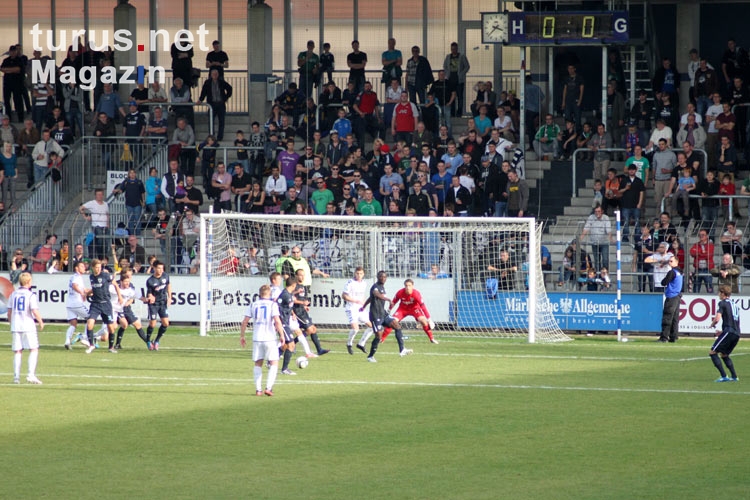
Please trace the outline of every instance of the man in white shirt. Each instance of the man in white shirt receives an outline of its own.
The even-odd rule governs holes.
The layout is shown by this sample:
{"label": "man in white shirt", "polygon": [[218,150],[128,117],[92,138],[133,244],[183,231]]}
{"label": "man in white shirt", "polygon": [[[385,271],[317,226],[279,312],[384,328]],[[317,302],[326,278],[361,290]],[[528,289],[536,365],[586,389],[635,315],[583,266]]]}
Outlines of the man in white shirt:
{"label": "man in white shirt", "polygon": [[357,348],[367,354],[365,347],[366,342],[373,333],[372,326],[367,313],[359,310],[369,295],[369,286],[364,280],[364,268],[360,266],[355,269],[354,276],[346,284],[342,295],[345,310],[350,327],[347,343],[347,350],[350,355],[353,355],[352,344],[353,340],[359,330],[359,323],[365,324],[368,327],[357,344]]}
{"label": "man in white shirt", "polygon": [[95,191],[95,199],[81,205],[78,212],[91,224],[94,235],[94,240],[89,247],[89,258],[101,258],[107,255],[109,246],[106,237],[109,232],[109,208],[107,203],[104,199],[104,189],[98,187]]}
{"label": "man in white shirt", "polygon": [[38,352],[39,344],[35,319],[42,331],[44,327],[44,323],[40,313],[37,295],[31,290],[32,278],[31,273],[23,272],[19,277],[19,288],[10,295],[7,314],[12,336],[12,349],[14,353],[13,370],[14,375],[13,384],[19,384],[23,349],[29,350],[27,383],[35,384],[42,384],[35,374],[38,358]]}
{"label": "man in white shirt", "polygon": [[[256,396],[273,396],[273,386],[275,382],[278,370],[279,350],[279,342],[285,347],[283,326],[281,322],[278,304],[271,299],[271,289],[269,285],[265,284],[259,288],[259,298],[248,307],[240,327],[240,343],[242,348],[246,347],[245,332],[249,321],[253,319],[253,358],[255,366],[253,371],[256,390]],[[266,389],[262,391],[262,369],[265,360],[270,364]]]}
{"label": "man in white shirt", "polygon": [[[71,342],[77,328],[78,320],[87,320],[89,313],[87,298],[87,293],[85,287],[84,276],[86,272],[86,264],[82,259],[74,263],[73,268],[74,274],[70,277],[68,287],[68,293],[66,299],[66,307],[69,326],[66,332],[64,347],[71,350]],[[88,340],[81,338],[81,341],[84,346],[89,347]]]}
{"label": "man in white shirt", "polygon": [[57,154],[60,159],[66,154],[59,144],[55,140],[51,139],[49,129],[42,130],[42,137],[40,141],[36,143],[32,151],[31,157],[34,163],[34,178],[37,183],[43,180],[49,170],[49,155],[53,152]]}
{"label": "man in white shirt", "polygon": [[287,181],[285,177],[279,173],[279,168],[276,164],[271,167],[271,174],[267,179],[265,187],[265,191],[267,196],[272,198],[273,202],[275,203],[284,199],[287,188]]}

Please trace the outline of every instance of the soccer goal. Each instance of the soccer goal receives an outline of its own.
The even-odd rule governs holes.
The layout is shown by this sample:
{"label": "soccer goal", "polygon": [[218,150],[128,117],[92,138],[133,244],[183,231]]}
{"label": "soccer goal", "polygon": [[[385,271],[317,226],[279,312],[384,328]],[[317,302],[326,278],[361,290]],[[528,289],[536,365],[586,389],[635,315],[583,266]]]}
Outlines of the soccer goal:
{"label": "soccer goal", "polygon": [[245,311],[282,256],[282,249],[298,247],[316,275],[311,286],[311,315],[316,324],[330,328],[348,329],[341,295],[345,283],[361,265],[370,284],[379,270],[388,272],[387,293],[393,296],[407,278],[412,278],[442,336],[512,337],[527,338],[529,342],[553,342],[571,340],[559,328],[545,290],[539,248],[541,228],[534,219],[488,218],[299,216],[225,213],[201,215],[200,259],[201,291],[201,335],[236,333]]}

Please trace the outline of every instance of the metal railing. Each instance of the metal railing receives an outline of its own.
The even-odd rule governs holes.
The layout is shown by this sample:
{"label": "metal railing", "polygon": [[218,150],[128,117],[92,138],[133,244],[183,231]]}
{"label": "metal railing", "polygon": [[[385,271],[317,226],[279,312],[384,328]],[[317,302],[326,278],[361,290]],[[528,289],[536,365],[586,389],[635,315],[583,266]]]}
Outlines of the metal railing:
{"label": "metal railing", "polygon": [[[226,103],[226,109],[227,113],[247,113],[249,109],[247,87],[248,89],[248,79],[246,70],[234,70],[224,69],[224,80],[232,86],[233,90],[232,96]],[[207,70],[202,69],[200,78],[196,87],[191,89],[191,93],[197,101],[200,95],[203,85],[209,78]],[[173,84],[173,73],[167,70],[163,87],[167,96]],[[190,103],[170,103],[170,105],[185,105]],[[206,103],[196,103],[192,104],[207,105]]]}
{"label": "metal railing", "polygon": [[157,108],[155,107],[167,108],[170,112],[174,110],[169,107],[175,107],[186,106],[194,108],[199,107],[206,107],[209,115],[209,134],[213,135],[214,131],[214,115],[213,108],[207,102],[182,102],[167,101],[163,102],[145,102],[139,105],[147,106],[150,108]]}
{"label": "metal railing", "polygon": [[[728,199],[727,220],[729,221],[733,221],[734,211],[734,204],[733,200],[737,199],[746,200],[750,200],[750,195],[723,195],[719,194],[706,197],[695,194],[690,194],[687,196],[691,199],[704,200],[708,199],[717,200],[715,199],[721,200]],[[669,207],[666,206],[667,199],[673,199],[675,194],[676,193],[670,193],[661,200],[660,205],[661,212],[669,211]]]}

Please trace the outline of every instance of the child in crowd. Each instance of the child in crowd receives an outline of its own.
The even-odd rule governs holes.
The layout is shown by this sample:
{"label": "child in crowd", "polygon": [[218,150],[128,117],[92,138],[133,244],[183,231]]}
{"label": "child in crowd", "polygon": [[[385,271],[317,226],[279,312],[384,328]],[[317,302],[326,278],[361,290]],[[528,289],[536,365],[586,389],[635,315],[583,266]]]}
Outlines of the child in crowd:
{"label": "child in crowd", "polygon": [[352,134],[352,125],[350,120],[346,116],[346,111],[342,106],[338,111],[338,119],[333,123],[332,129],[337,131],[339,133],[339,137],[346,138],[348,134]]}
{"label": "child in crowd", "polygon": [[673,210],[677,212],[677,201],[682,198],[683,207],[683,211],[682,215],[683,219],[688,219],[690,214],[689,205],[689,196],[696,187],[695,181],[692,175],[692,170],[689,166],[682,169],[681,174],[678,179],[678,185],[673,197]]}
{"label": "child in crowd", "polygon": [[604,190],[602,181],[600,179],[596,179],[594,183],[593,191],[592,210],[598,206],[603,206],[604,194]]}
{"label": "child in crowd", "polygon": [[[732,178],[730,174],[723,174],[722,181],[719,190],[719,195],[736,195],[736,187],[732,182]],[[723,198],[721,201],[722,210],[724,218],[728,218],[729,210],[729,199]],[[735,215],[738,214],[736,206],[736,200],[733,200],[733,206]]]}

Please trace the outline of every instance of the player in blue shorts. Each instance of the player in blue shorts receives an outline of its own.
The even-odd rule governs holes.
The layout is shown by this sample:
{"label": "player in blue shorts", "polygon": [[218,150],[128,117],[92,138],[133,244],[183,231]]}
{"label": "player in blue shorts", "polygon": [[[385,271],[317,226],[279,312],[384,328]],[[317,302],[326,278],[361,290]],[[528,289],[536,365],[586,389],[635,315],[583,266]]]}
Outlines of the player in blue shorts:
{"label": "player in blue shorts", "polygon": [[367,360],[372,363],[377,362],[374,356],[377,350],[384,327],[389,327],[394,329],[401,357],[412,353],[412,350],[404,348],[403,335],[399,321],[388,314],[385,307],[385,303],[392,303],[391,299],[386,296],[384,286],[387,280],[387,274],[384,270],[377,273],[377,281],[370,289],[370,295],[360,309],[361,312],[370,304],[369,317],[374,334],[375,333]]}
{"label": "player in blue shorts", "polygon": [[[732,303],[729,299],[731,295],[731,287],[728,285],[720,285],[718,294],[720,299],[717,312],[711,323],[711,328],[714,328],[721,320],[722,324],[722,329],[717,331],[717,337],[711,348],[709,355],[714,365],[722,376],[715,382],[738,382],[738,378],[732,361],[730,355],[737,344],[739,340],[740,329],[739,320],[739,309],[736,303]],[[731,373],[731,377],[728,377],[722,365],[722,360]]]}
{"label": "player in blue shorts", "polygon": [[280,347],[283,352],[282,374],[287,375],[296,375],[296,373],[289,369],[289,365],[296,347],[295,338],[304,334],[298,329],[295,331],[291,325],[291,320],[294,314],[292,310],[294,305],[294,292],[297,285],[297,281],[293,276],[286,279],[284,288],[276,299],[279,309],[280,315],[280,319],[284,329],[284,344]]}
{"label": "player in blue shorts", "polygon": [[110,273],[103,269],[102,261],[95,259],[91,261],[91,273],[89,277],[91,288],[86,292],[90,297],[89,315],[87,320],[86,331],[90,345],[85,352],[89,354],[96,348],[93,330],[97,319],[101,317],[102,321],[107,327],[107,339],[114,334],[114,318],[111,301],[110,286],[114,283],[114,288],[119,302],[121,303],[122,299],[119,288],[114,282]]}
{"label": "player in blue shorts", "polygon": [[139,289],[134,286],[131,281],[132,275],[132,271],[128,269],[123,269],[120,273],[120,280],[118,283],[123,301],[121,305],[113,300],[112,303],[113,311],[116,315],[116,322],[119,327],[117,331],[116,338],[113,336],[109,339],[110,349],[116,351],[121,349],[121,342],[125,331],[129,325],[132,325],[141,339],[146,343],[146,335],[142,328],[141,320],[135,314],[132,309],[133,303],[137,300],[143,300]]}
{"label": "player in blue shorts", "polygon": [[[164,264],[157,260],[152,265],[154,272],[152,276],[146,280],[148,312],[149,323],[146,334],[146,343],[149,350],[159,351],[159,342],[169,326],[169,321],[168,308],[171,304],[171,286],[169,277],[164,271]],[[152,343],[151,338],[154,329],[158,319],[161,323],[156,338]]]}

